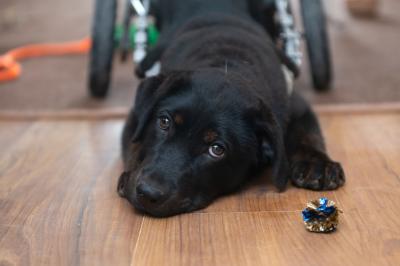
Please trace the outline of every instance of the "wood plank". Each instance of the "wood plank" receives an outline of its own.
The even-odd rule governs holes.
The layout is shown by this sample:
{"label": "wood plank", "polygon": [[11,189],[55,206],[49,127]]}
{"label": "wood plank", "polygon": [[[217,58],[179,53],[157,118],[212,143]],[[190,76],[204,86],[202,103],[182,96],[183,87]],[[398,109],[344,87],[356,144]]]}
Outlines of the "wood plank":
{"label": "wood plank", "polygon": [[[105,263],[113,258],[125,258],[126,265],[130,260],[133,243],[140,227],[142,217],[133,215],[129,210],[117,207],[127,204],[120,199],[115,191],[117,179],[121,166],[119,159],[119,139],[122,121],[109,121],[104,123],[78,122],[35,122],[26,134],[15,138],[13,146],[3,153],[0,162],[0,204],[1,216],[0,225],[0,262],[22,265],[67,265],[90,264],[100,261]],[[101,258],[100,253],[108,257],[108,261]]]}
{"label": "wood plank", "polygon": [[[397,265],[400,260],[400,191],[399,182],[400,164],[400,115],[395,112],[374,114],[342,114],[326,113],[320,117],[331,156],[342,162],[347,175],[347,184],[335,192],[313,192],[292,187],[283,193],[276,193],[267,180],[262,178],[233,195],[222,198],[203,210],[166,219],[156,219],[140,215],[124,200],[119,198],[115,190],[117,178],[122,168],[119,152],[119,142],[122,120],[78,120],[18,122],[0,121],[0,143],[5,145],[0,151],[0,265],[192,265]],[[335,200],[343,211],[338,231],[328,235],[310,233],[304,230],[300,213],[306,202],[323,195]]]}
{"label": "wood plank", "polygon": [[32,126],[32,122],[22,121],[20,123],[10,122],[2,122],[0,128],[0,155],[7,151],[8,147],[14,144],[13,142],[19,137],[26,132],[28,128]]}
{"label": "wood plank", "polygon": [[[130,106],[120,107],[106,107],[102,106],[101,108],[97,107],[81,108],[72,108],[57,110],[0,110],[0,121],[23,121],[46,120],[52,120],[56,121],[65,120],[98,120],[121,119],[125,119],[129,112]],[[320,115],[327,115],[332,114],[336,115],[341,114],[353,114],[366,115],[377,114],[400,113],[400,102],[383,102],[381,103],[369,103],[319,104],[312,105],[314,110]]]}
{"label": "wood plank", "polygon": [[[397,265],[400,260],[400,208],[398,204],[400,200],[399,173],[400,149],[400,116],[394,114],[370,116],[360,115],[328,115],[320,117],[332,157],[343,162],[348,180],[344,187],[334,192],[311,192],[299,189],[291,188],[285,193],[278,193],[254,186],[246,189],[238,195],[233,195],[220,200],[201,212],[164,220],[145,218],[142,230],[134,256],[135,265],[366,265]],[[306,201],[320,195],[327,196],[337,201],[340,208],[344,211],[338,231],[329,235],[313,234],[305,231],[301,221],[300,209],[304,207]]]}
{"label": "wood plank", "polygon": [[189,214],[167,219],[161,219],[145,218],[137,248],[131,265],[279,265],[395,265],[399,258],[398,254],[394,254],[396,246],[394,242],[388,242],[388,246],[393,243],[390,253],[381,250],[382,238],[380,230],[376,227],[365,231],[363,214],[355,210],[342,217],[340,228],[337,232],[328,235],[311,233],[307,232],[303,227],[299,212],[238,212]]}

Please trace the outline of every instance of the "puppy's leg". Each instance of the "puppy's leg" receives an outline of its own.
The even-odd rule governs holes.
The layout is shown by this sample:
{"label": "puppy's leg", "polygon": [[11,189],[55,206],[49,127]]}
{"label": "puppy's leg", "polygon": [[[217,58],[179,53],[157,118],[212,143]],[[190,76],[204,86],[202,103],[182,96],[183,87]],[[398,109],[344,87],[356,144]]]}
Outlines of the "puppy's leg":
{"label": "puppy's leg", "polygon": [[319,125],[316,117],[307,103],[298,95],[294,93],[291,98],[291,115],[286,137],[286,146],[291,168],[291,180],[294,185],[300,187],[315,190],[332,190],[344,184],[345,180],[345,176],[342,168],[340,164],[330,159],[325,150],[325,146]]}

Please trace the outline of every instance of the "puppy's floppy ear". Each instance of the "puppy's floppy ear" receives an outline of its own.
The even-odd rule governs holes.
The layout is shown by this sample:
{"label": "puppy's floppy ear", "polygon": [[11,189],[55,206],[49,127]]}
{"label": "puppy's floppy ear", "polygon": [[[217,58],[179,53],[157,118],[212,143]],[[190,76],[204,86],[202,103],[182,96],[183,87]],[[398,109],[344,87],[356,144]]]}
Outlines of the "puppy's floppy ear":
{"label": "puppy's floppy ear", "polygon": [[148,121],[154,108],[160,99],[163,99],[167,94],[171,94],[176,92],[183,88],[183,85],[188,84],[191,73],[190,71],[174,71],[145,79],[141,83],[138,88],[134,107],[129,114],[128,119],[123,132],[123,147],[127,147],[129,142],[136,142],[140,139],[146,124]]}
{"label": "puppy's floppy ear", "polygon": [[139,139],[148,120],[153,108],[157,101],[155,93],[165,78],[161,75],[148,78],[142,81],[138,87],[134,106],[130,113],[126,124],[124,130],[123,137],[123,141],[126,145],[130,141],[136,142]]}
{"label": "puppy's floppy ear", "polygon": [[280,125],[274,115],[268,112],[262,111],[259,115],[256,120],[257,134],[259,138],[260,159],[260,163],[266,165],[272,165],[272,174],[275,185],[279,191],[284,190],[288,181],[289,166],[286,154],[284,139],[284,133]]}

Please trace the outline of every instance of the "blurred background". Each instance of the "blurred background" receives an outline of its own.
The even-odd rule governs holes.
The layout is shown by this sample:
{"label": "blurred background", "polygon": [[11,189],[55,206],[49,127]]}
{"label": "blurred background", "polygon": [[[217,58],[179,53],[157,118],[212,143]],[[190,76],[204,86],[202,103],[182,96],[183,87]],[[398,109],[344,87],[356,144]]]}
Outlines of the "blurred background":
{"label": "blurred background", "polygon": [[[344,0],[324,1],[326,11],[334,71],[334,79],[332,89],[326,92],[317,92],[312,89],[307,62],[305,59],[300,77],[296,82],[295,89],[300,91],[314,104],[322,105],[331,104],[391,103],[400,101],[400,54],[400,0],[379,0],[375,11],[354,16],[349,11],[349,4],[357,14],[357,9],[363,11],[357,2],[371,2],[371,0],[349,0],[350,4]],[[0,111],[56,111],[72,109],[98,109],[126,107],[131,106],[138,81],[133,74],[134,64],[129,60],[122,65],[117,55],[114,61],[113,74],[110,92],[106,100],[97,100],[90,97],[87,89],[88,55],[70,55],[59,57],[46,57],[27,60],[23,62],[23,72],[21,77],[14,81],[0,83]],[[0,54],[19,46],[33,43],[70,41],[89,36],[93,10],[93,2],[76,0],[65,1],[57,0],[37,0],[33,1],[13,0],[0,0]],[[298,8],[295,2],[294,7]]]}

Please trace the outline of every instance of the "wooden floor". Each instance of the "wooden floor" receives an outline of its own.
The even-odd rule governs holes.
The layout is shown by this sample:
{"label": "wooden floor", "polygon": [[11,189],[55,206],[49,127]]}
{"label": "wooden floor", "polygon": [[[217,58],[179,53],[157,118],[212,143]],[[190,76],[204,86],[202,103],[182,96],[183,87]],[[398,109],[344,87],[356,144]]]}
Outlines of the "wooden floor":
{"label": "wooden floor", "polygon": [[[284,193],[277,193],[262,181],[249,186],[240,193],[220,199],[205,210],[165,219],[155,219],[137,214],[126,201],[119,198],[115,190],[117,178],[121,171],[119,144],[122,120],[5,121],[0,121],[0,265],[230,265],[400,265],[400,112],[386,112],[375,113],[327,113],[320,115],[330,154],[343,163],[347,176],[347,184],[335,192],[312,192],[291,187]],[[321,196],[326,196],[336,201],[343,211],[338,231],[331,234],[316,234],[305,231],[300,213],[306,202]]]}

